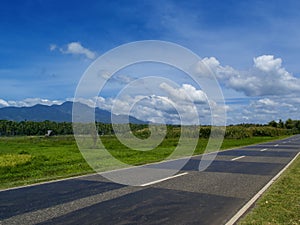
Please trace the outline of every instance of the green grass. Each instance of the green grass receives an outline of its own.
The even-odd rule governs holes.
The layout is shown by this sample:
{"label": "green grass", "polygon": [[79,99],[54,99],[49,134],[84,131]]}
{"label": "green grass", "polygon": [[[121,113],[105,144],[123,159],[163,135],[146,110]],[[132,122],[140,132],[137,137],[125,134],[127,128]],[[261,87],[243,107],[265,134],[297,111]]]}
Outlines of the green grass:
{"label": "green grass", "polygon": [[[176,147],[178,143],[178,139],[174,138],[170,139],[165,139],[158,147],[151,151],[137,151],[130,149],[122,144],[118,142],[115,136],[102,138],[102,141],[105,146],[110,152],[113,156],[126,163],[133,165],[139,165],[151,162],[155,162],[163,160],[167,157],[173,152]],[[281,138],[287,137],[286,135],[281,137],[256,137],[240,139],[224,139],[220,149],[222,150],[244,146],[265,142]],[[180,143],[183,147],[180,154],[175,155],[171,158],[176,158],[186,156],[191,152],[191,147],[193,151],[193,143],[194,139],[187,139],[184,143]],[[195,150],[194,155],[210,152],[210,150],[206,150],[208,139],[201,138],[196,141],[198,142]],[[215,151],[215,148],[212,148],[212,151]]]}
{"label": "green grass", "polygon": [[0,155],[0,167],[14,167],[18,165],[30,163],[31,159],[32,159],[31,155],[27,154],[4,154]]}
{"label": "green grass", "polygon": [[222,144],[221,149],[228,149],[233,148],[250,145],[266,142],[278,139],[282,139],[287,137],[289,136],[281,136],[279,137],[255,137],[240,139],[224,139],[224,140]]}
{"label": "green grass", "polygon": [[300,225],[300,157],[298,157],[292,164],[281,176],[267,191],[258,201],[255,206],[238,224],[242,225]]}
{"label": "green grass", "polygon": [[[0,187],[4,188],[21,185],[65,177],[92,172],[92,170],[83,159],[81,154],[77,148],[76,144],[72,136],[59,136],[50,138],[40,137],[14,137],[0,138]],[[14,159],[15,164],[11,163]],[[24,161],[24,156],[27,161]]]}
{"label": "green grass", "polygon": [[[73,136],[37,137],[0,137],[0,189],[16,186],[78,175],[94,172],[88,164],[87,164],[77,146]],[[166,159],[174,150],[178,143],[178,139],[165,139],[156,149],[149,151],[135,151],[125,147],[115,137],[109,136],[100,137],[106,147],[115,158],[131,165],[139,165],[147,163],[160,161]],[[221,148],[225,149],[257,143],[278,139],[280,137],[252,137],[254,138],[236,139],[225,139]],[[102,158],[98,171],[108,170],[117,168],[110,159]],[[186,155],[189,150],[191,141],[181,144],[182,150],[179,154],[173,155],[172,158],[177,158]],[[207,139],[200,139],[194,154],[199,154],[204,152],[207,143]],[[95,152],[90,149],[88,151],[92,159]]]}

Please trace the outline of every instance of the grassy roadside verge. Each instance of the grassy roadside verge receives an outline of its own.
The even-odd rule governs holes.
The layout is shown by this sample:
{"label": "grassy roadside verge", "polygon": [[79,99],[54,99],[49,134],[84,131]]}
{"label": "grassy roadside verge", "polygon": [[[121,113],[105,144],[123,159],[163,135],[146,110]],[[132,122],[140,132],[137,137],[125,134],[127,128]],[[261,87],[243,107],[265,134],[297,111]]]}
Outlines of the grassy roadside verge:
{"label": "grassy roadside verge", "polygon": [[297,158],[291,165],[269,189],[263,195],[257,202],[252,210],[243,218],[239,221],[238,225],[259,225],[296,225],[300,224],[300,157],[298,156]]}
{"label": "grassy roadside verge", "polygon": [[[85,174],[94,172],[85,161],[77,147],[74,137],[70,136],[58,136],[49,138],[41,137],[0,137],[0,189],[45,181]],[[123,147],[115,138],[107,136],[108,137],[101,137],[102,141],[108,144],[111,148],[111,153],[119,159],[133,165],[138,165],[162,160],[174,150],[178,140],[174,139],[168,139],[154,151],[144,152],[134,152]],[[225,139],[222,145],[221,149],[227,149],[232,148],[284,138],[282,135],[281,137],[256,137],[240,139]],[[194,154],[200,154],[204,152],[207,143],[207,139],[200,139]],[[104,165],[103,170],[108,169],[107,165]]]}

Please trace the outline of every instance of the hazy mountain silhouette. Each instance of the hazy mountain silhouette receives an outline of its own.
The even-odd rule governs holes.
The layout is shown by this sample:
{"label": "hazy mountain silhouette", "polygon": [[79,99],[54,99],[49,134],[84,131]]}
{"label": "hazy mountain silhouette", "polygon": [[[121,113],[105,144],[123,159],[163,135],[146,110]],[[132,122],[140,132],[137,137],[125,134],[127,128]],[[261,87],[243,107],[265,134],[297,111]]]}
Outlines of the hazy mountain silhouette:
{"label": "hazy mountain silhouette", "polygon": [[[73,102],[66,102],[60,105],[52,105],[50,106],[38,104],[34,106],[28,107],[8,107],[0,108],[0,120],[25,121],[44,121],[46,120],[58,122],[72,122],[72,112]],[[127,123],[128,121],[127,116],[123,115],[111,115],[111,112],[98,108],[93,108],[81,103],[74,103],[75,107],[80,110],[81,114],[77,116],[78,121],[85,122],[93,122],[86,119],[91,117],[87,116],[95,111],[95,120],[98,122],[107,123],[111,123],[111,117],[115,118],[114,119],[114,123]],[[139,120],[134,117],[129,116],[129,123],[142,124],[148,123],[147,122]]]}

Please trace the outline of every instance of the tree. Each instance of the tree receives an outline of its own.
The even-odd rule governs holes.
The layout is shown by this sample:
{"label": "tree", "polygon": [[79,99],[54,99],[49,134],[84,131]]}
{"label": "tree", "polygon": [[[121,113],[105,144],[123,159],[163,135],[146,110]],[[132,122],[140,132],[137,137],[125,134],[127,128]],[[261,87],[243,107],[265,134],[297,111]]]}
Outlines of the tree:
{"label": "tree", "polygon": [[268,125],[274,127],[278,127],[277,124],[277,122],[273,120],[269,122]]}
{"label": "tree", "polygon": [[278,128],[284,128],[285,127],[284,122],[280,119],[278,123]]}
{"label": "tree", "polygon": [[289,118],[287,121],[286,119],[285,126],[287,129],[291,129],[294,128],[294,124],[292,119]]}

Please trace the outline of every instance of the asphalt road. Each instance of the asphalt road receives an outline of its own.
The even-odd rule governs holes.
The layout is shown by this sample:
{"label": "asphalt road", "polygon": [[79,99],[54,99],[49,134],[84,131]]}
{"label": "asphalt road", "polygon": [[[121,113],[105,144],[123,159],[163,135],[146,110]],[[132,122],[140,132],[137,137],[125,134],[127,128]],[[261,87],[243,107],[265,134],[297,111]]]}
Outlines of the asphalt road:
{"label": "asphalt road", "polygon": [[[146,184],[142,187],[128,186],[111,182],[99,175],[91,175],[54,182],[3,191],[0,192],[0,224],[82,224],[103,224],[107,225],[132,224],[214,224],[224,224],[238,212],[240,208],[244,205],[294,158],[300,149],[300,135],[288,139],[250,146],[238,149],[220,152],[214,161],[205,171],[199,172],[198,168],[201,156],[193,157],[174,178],[151,184]],[[180,160],[176,160],[163,163],[148,165],[156,169],[173,169]]]}

